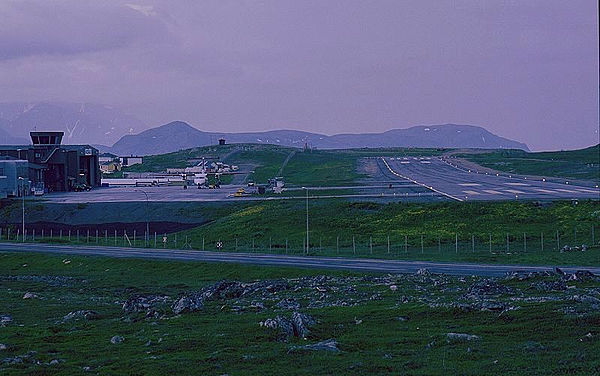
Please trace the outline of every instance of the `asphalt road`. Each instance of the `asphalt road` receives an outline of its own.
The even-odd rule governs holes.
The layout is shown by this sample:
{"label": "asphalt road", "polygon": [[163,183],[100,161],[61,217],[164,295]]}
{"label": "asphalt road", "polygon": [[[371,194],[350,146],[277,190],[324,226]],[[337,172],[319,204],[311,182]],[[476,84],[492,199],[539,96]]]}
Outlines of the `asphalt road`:
{"label": "asphalt road", "polygon": [[384,164],[380,168],[386,168],[400,180],[407,180],[420,185],[447,197],[458,201],[481,200],[508,200],[523,199],[527,200],[588,199],[600,199],[600,189],[576,185],[566,181],[562,183],[530,179],[520,176],[506,176],[482,173],[457,167],[441,159],[432,157],[412,157],[390,158],[386,157],[379,160]]}
{"label": "asphalt road", "polygon": [[[191,250],[170,250],[131,248],[54,245],[36,244],[0,243],[0,252],[36,252],[69,255],[73,254],[103,256],[122,258],[135,258],[206,262],[221,262],[268,266],[293,267],[388,273],[413,273],[422,268],[427,268],[430,272],[460,275],[501,276],[510,271],[536,271],[553,270],[552,266],[487,265],[483,264],[451,263],[363,259],[332,258],[240,253],[199,251]],[[564,271],[573,272],[577,270],[588,270],[595,274],[600,274],[600,267],[561,267]]]}

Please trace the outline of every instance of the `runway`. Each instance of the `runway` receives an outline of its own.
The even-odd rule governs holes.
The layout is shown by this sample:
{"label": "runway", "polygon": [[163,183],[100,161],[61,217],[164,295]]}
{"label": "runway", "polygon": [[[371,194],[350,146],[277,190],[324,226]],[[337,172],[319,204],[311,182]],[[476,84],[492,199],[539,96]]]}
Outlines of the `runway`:
{"label": "runway", "polygon": [[433,157],[409,157],[393,158],[385,157],[380,159],[381,163],[380,168],[387,169],[399,180],[412,182],[453,200],[460,201],[521,200],[545,200],[600,199],[600,189],[576,185],[566,180],[562,183],[531,179],[519,176],[507,176],[485,173],[459,168],[442,159]]}
{"label": "runway", "polygon": [[[310,257],[279,255],[200,251],[192,250],[175,250],[131,248],[84,246],[50,245],[42,244],[0,243],[0,252],[35,252],[70,255],[104,256],[122,258],[134,258],[183,261],[208,262],[220,262],[267,266],[357,271],[398,274],[399,273],[413,273],[422,268],[427,268],[430,272],[459,275],[502,276],[508,272],[517,271],[538,271],[553,270],[552,266],[487,265],[483,264],[429,262],[370,259],[355,259],[324,257]],[[600,267],[561,267],[563,271],[572,272],[579,270],[588,270],[595,274],[600,273]]]}

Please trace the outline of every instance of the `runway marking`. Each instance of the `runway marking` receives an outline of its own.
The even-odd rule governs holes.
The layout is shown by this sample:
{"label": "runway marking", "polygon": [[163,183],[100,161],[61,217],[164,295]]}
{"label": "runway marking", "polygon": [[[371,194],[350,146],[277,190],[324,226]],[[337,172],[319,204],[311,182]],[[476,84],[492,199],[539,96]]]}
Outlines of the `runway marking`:
{"label": "runway marking", "polygon": [[573,190],[557,188],[556,187],[555,191],[567,193],[578,193],[577,191]]}
{"label": "runway marking", "polygon": [[410,164],[410,162],[408,161],[402,161],[399,163],[404,164]]}
{"label": "runway marking", "polygon": [[474,183],[462,183],[458,185],[465,187],[470,187],[479,186],[482,184]]}
{"label": "runway marking", "polygon": [[494,190],[484,190],[482,191],[489,194],[498,195],[505,195],[503,194],[505,193]]}
{"label": "runway marking", "polygon": [[427,161],[420,161],[420,163],[425,164],[431,164],[431,162]]}
{"label": "runway marking", "polygon": [[482,194],[476,191],[469,190],[465,190],[464,192],[463,190],[463,193],[471,195],[479,195]]}
{"label": "runway marking", "polygon": [[505,189],[505,191],[510,193],[517,194],[523,194],[526,193],[521,191],[509,189]]}
{"label": "runway marking", "polygon": [[555,192],[550,190],[538,188],[535,188],[536,191],[543,193],[553,194],[557,192]]}
{"label": "runway marking", "polygon": [[434,192],[438,193],[442,195],[460,202],[464,201],[463,200],[459,198],[449,194],[436,189],[431,186],[428,186],[415,180],[408,177],[402,175],[394,171],[390,166],[385,159],[385,158],[380,157],[381,160],[385,165],[391,173],[401,178],[412,182],[413,183],[426,188]]}
{"label": "runway marking", "polygon": [[588,193],[595,193],[600,194],[600,191],[588,189],[579,188],[578,190],[581,192]]}
{"label": "runway marking", "polygon": [[515,186],[530,186],[529,184],[523,183],[514,183],[508,182],[510,183],[505,183],[506,185]]}

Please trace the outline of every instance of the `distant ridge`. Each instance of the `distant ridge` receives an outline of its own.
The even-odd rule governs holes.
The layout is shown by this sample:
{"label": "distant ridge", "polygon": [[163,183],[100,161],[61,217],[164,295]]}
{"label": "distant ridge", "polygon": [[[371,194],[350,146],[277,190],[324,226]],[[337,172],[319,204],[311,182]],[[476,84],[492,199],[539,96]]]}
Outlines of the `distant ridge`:
{"label": "distant ridge", "polygon": [[175,121],[164,125],[144,131],[138,134],[124,136],[111,147],[105,147],[103,151],[109,151],[121,155],[147,155],[167,153],[189,148],[216,144],[219,137],[224,137],[228,143],[251,143],[270,144],[300,148],[306,144],[321,149],[329,149],[391,147],[448,148],[516,149],[529,150],[526,144],[507,139],[496,135],[479,126],[450,124],[422,126],[416,126],[405,129],[396,129],[381,133],[347,134],[339,134],[331,136],[308,132],[289,130],[278,130],[262,132],[238,133],[227,133],[203,132],[182,121]]}

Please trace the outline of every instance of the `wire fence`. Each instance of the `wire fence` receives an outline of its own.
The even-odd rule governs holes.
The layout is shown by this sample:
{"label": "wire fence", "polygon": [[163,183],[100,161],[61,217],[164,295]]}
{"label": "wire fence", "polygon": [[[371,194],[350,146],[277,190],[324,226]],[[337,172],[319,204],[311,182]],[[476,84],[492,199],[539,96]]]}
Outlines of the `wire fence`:
{"label": "wire fence", "polygon": [[36,243],[91,245],[102,246],[151,248],[160,249],[188,249],[227,252],[267,253],[314,256],[318,255],[329,256],[394,258],[409,255],[458,254],[463,255],[467,253],[505,253],[554,252],[580,250],[598,246],[597,225],[586,228],[576,228],[571,231],[558,230],[535,233],[500,232],[484,234],[455,233],[451,235],[446,232],[442,234],[404,235],[398,233],[369,235],[360,234],[354,235],[320,235],[315,232],[309,232],[308,247],[306,234],[287,237],[283,236],[277,237],[258,236],[250,238],[230,236],[222,238],[213,233],[188,235],[177,233],[143,232],[131,231],[85,230],[25,229],[24,234],[21,228],[9,227],[0,228],[0,241]]}

